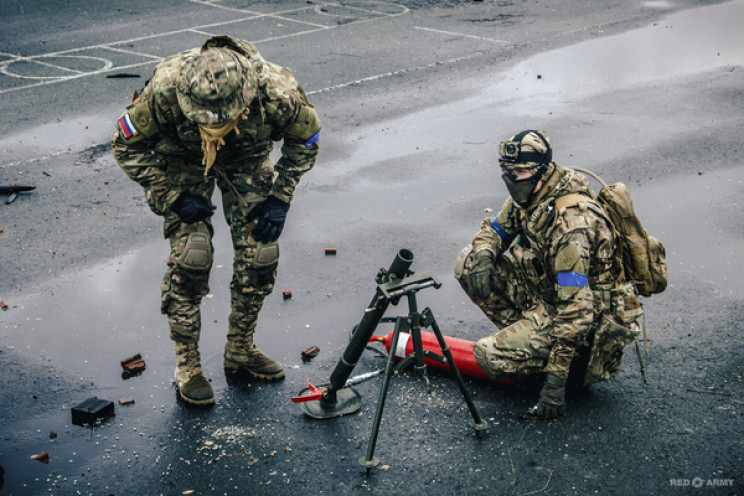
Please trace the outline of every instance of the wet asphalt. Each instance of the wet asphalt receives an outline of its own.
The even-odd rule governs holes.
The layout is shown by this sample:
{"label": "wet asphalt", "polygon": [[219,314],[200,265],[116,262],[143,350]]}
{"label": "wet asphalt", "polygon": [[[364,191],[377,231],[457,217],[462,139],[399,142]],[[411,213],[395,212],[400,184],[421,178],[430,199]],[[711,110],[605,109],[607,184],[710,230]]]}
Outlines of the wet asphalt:
{"label": "wet asphalt", "polygon": [[[0,297],[8,306],[0,315],[0,465],[4,470],[0,495],[74,494],[509,494],[744,494],[742,319],[744,232],[741,213],[744,42],[736,21],[744,17],[744,2],[651,2],[600,6],[572,0],[558,8],[538,2],[235,2],[160,2],[157,8],[138,2],[119,7],[84,1],[63,7],[43,1],[5,3],[0,39],[0,139],[0,184],[22,182],[38,188],[0,207]],[[641,346],[648,384],[644,385],[634,348],[628,348],[619,378],[569,395],[567,418],[549,423],[521,418],[535,401],[541,384],[530,381],[510,386],[466,377],[466,388],[489,430],[475,433],[463,394],[448,374],[429,368],[429,386],[409,369],[391,379],[374,453],[381,464],[369,471],[358,463],[368,452],[382,376],[354,386],[362,407],[352,415],[322,420],[308,418],[292,400],[308,383],[325,384],[376,290],[375,276],[404,247],[414,254],[413,270],[443,283],[416,293],[420,309],[430,308],[444,334],[473,341],[495,330],[463,294],[451,274],[455,256],[477,230],[482,217],[502,203],[507,193],[493,167],[498,140],[533,126],[550,134],[558,164],[592,169],[610,182],[625,181],[648,230],[666,244],[671,284],[665,293],[645,300],[647,339]],[[256,339],[261,349],[285,365],[288,377],[277,384],[224,376],[221,357],[229,302],[231,250],[225,221],[217,215],[211,293],[203,305],[202,357],[218,402],[210,409],[193,409],[178,403],[171,379],[175,362],[165,320],[159,313],[158,289],[167,251],[157,218],[147,211],[141,191],[117,169],[106,147],[114,119],[160,57],[199,44],[206,36],[223,32],[253,40],[266,58],[294,69],[325,124],[317,167],[302,179],[281,242],[282,255],[276,289],[261,313]],[[114,403],[114,415],[91,427],[72,423],[72,409],[92,396]],[[383,369],[387,355],[379,343],[364,351],[353,375]],[[130,377],[119,363],[136,354],[144,357],[146,369]],[[409,310],[404,302],[390,307],[387,316],[405,315]],[[300,353],[312,345],[321,351],[306,361]],[[387,335],[393,325],[385,321],[375,332]],[[47,451],[48,464],[30,457]]]}

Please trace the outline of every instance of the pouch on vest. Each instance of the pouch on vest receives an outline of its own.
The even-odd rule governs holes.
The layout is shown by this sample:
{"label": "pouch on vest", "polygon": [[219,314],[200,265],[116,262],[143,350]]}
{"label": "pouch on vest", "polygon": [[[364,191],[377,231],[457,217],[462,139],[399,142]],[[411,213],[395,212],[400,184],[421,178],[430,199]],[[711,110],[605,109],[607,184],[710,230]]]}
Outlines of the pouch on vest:
{"label": "pouch on vest", "polygon": [[605,381],[616,377],[620,371],[625,347],[634,341],[641,332],[639,324],[634,321],[626,326],[619,323],[611,316],[605,313],[601,318],[599,325],[595,333],[590,353],[589,361],[584,381],[584,387],[595,383]]}

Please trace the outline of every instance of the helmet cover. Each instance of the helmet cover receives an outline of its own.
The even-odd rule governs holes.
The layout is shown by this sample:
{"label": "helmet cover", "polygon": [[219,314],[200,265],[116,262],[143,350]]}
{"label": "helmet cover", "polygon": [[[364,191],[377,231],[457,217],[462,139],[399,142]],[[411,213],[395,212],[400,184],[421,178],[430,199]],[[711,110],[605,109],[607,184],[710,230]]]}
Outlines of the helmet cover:
{"label": "helmet cover", "polygon": [[249,106],[257,91],[257,85],[254,73],[247,60],[241,61],[234,51],[224,48],[210,47],[185,62],[176,83],[178,103],[186,118],[198,124],[207,125],[221,124],[236,118]]}
{"label": "helmet cover", "polygon": [[509,167],[522,168],[532,168],[536,164],[543,164],[547,165],[552,159],[552,148],[548,137],[543,131],[527,130],[512,136],[509,140],[501,141],[499,145],[499,162],[505,162]]}

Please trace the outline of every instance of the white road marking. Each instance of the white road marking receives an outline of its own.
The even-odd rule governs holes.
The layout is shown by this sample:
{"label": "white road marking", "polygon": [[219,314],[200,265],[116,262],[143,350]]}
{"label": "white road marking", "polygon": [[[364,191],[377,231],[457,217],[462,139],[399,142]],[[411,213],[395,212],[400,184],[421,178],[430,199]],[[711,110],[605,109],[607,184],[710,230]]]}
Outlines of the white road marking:
{"label": "white road marking", "polygon": [[[256,19],[272,19],[310,26],[311,28],[298,32],[256,40],[254,44],[271,42],[338,28],[338,25],[328,26],[285,16],[312,9],[321,14],[331,16],[336,14],[320,10],[325,6],[339,7],[348,10],[355,10],[379,16],[351,22],[367,22],[386,17],[394,17],[410,12],[406,6],[398,5],[401,11],[393,13],[374,10],[374,6],[383,4],[374,0],[358,0],[355,4],[345,0],[340,3],[329,2],[319,5],[290,9],[276,12],[264,13],[218,5],[220,0],[190,0],[191,2],[243,14],[240,18],[156,34],[137,37],[103,44],[93,45],[26,57],[0,52],[0,54],[10,58],[0,63],[0,73],[17,78],[43,80],[22,86],[0,89],[0,94],[68,81],[74,79],[151,65],[161,61],[163,57],[135,50],[131,50],[120,46],[136,42],[186,33],[194,33],[205,36],[215,35],[207,29],[214,28]],[[378,74],[308,92],[308,94],[318,94],[385,78],[427,69],[443,64],[454,63],[482,56],[482,51],[465,56]],[[26,76],[15,73],[8,68],[14,63],[24,61],[71,73],[63,76]],[[76,53],[98,49],[113,51],[153,59],[126,65],[116,66],[108,59]],[[57,65],[44,60],[59,57],[96,59],[102,61],[104,67],[91,71],[81,71]],[[413,29],[451,36],[471,38],[500,43],[507,43],[507,41],[417,26]],[[391,4],[384,4],[389,8]]]}
{"label": "white road marking", "polygon": [[465,34],[463,33],[447,31],[424,27],[415,26],[414,29],[423,31],[427,31],[436,33],[460,37],[477,39],[485,41],[500,43],[509,43],[508,41],[479,36]]}
{"label": "white road marking", "polygon": [[320,89],[306,92],[308,95],[317,94],[344,88],[355,85],[373,81],[385,78],[432,68],[440,65],[460,62],[466,60],[482,56],[484,52],[475,53],[442,61],[438,61],[425,65],[387,72],[351,81],[346,82]]}

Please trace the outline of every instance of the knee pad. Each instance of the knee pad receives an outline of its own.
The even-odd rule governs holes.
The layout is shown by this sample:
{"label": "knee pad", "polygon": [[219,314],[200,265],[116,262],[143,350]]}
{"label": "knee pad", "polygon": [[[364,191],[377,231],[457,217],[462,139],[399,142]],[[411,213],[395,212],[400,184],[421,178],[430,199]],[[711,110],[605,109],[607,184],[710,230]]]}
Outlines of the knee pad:
{"label": "knee pad", "polygon": [[454,273],[456,279],[460,280],[463,274],[466,262],[473,249],[473,245],[468,243],[459,253],[457,257],[455,262]]}
{"label": "knee pad", "polygon": [[275,241],[268,243],[263,243],[259,242],[255,251],[251,266],[256,269],[265,269],[277,264],[279,257],[279,243]]}
{"label": "knee pad", "polygon": [[211,241],[209,235],[201,232],[190,233],[187,239],[184,249],[178,261],[178,265],[183,268],[188,270],[201,272],[208,271],[211,267],[213,256]]}

